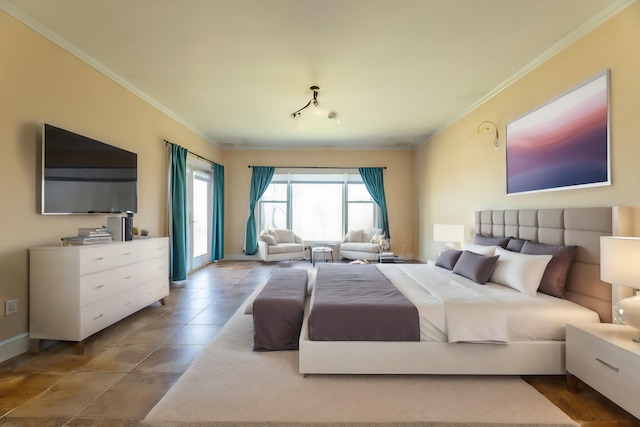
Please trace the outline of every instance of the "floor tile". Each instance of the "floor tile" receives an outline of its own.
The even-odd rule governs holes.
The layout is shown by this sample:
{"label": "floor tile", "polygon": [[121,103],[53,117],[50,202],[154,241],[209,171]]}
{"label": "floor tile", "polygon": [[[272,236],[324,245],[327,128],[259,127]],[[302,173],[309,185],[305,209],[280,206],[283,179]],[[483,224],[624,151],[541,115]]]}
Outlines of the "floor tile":
{"label": "floor tile", "polygon": [[3,373],[0,377],[0,416],[4,415],[12,409],[25,403],[34,398],[45,390],[64,379],[71,374],[63,373],[20,372]]}
{"label": "floor tile", "polygon": [[135,368],[131,373],[184,373],[193,361],[200,353],[204,346],[198,345],[163,345]]}
{"label": "floor tile", "polygon": [[222,325],[206,324],[187,324],[167,341],[168,344],[177,345],[207,345],[218,333],[222,329]]}
{"label": "floor tile", "polygon": [[159,345],[151,344],[122,344],[107,349],[98,356],[81,367],[81,371],[93,371],[116,372],[128,373],[137,366],[157,349]]}
{"label": "floor tile", "polygon": [[81,372],[72,374],[67,378],[52,387],[36,398],[18,407],[8,414],[12,417],[53,417],[72,416],[76,415],[125,376],[121,373]]}
{"label": "floor tile", "polygon": [[80,413],[79,417],[114,418],[131,418],[142,419],[178,379],[181,374],[133,374],[128,374]]}

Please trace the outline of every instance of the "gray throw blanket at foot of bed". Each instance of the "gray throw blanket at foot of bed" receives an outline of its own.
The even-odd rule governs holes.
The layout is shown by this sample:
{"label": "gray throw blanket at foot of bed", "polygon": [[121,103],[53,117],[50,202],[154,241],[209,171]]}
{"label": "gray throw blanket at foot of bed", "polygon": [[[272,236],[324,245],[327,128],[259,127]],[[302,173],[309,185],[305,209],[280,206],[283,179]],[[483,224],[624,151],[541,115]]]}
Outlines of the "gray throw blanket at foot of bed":
{"label": "gray throw blanket at foot of bed", "polygon": [[318,268],[313,300],[309,321],[309,339],[319,341],[420,341],[419,317],[417,309],[389,280],[375,265],[329,264],[322,264]]}
{"label": "gray throw blanket at foot of bed", "polygon": [[272,275],[254,302],[253,307],[254,337],[254,351],[297,350],[303,319],[305,302],[307,291],[307,271],[300,269],[278,269]]}

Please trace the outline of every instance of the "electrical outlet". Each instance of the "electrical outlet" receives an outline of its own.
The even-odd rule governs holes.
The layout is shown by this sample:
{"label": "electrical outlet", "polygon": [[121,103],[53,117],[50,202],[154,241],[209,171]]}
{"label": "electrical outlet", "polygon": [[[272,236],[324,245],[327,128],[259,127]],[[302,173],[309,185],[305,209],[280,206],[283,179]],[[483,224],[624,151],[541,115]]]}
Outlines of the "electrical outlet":
{"label": "electrical outlet", "polygon": [[239,245],[242,245],[243,243],[243,239],[239,239]]}
{"label": "electrical outlet", "polygon": [[406,247],[405,243],[401,243],[400,247],[400,251],[403,252],[405,252]]}
{"label": "electrical outlet", "polygon": [[8,316],[17,313],[18,309],[18,303],[19,299],[12,299],[14,300],[9,300],[5,301],[5,316]]}

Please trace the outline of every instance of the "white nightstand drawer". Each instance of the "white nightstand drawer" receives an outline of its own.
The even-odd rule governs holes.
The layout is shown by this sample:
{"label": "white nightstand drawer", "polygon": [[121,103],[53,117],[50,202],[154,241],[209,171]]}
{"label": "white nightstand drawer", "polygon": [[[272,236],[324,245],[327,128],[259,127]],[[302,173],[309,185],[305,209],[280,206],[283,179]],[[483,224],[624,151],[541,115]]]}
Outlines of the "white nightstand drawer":
{"label": "white nightstand drawer", "polygon": [[[602,324],[594,325],[567,325],[566,349],[567,353],[567,371],[586,383],[637,417],[640,416],[640,407],[637,400],[640,393],[640,344],[634,343],[630,340],[638,333],[631,328],[622,325]],[[637,345],[636,352],[628,350],[633,350]]]}

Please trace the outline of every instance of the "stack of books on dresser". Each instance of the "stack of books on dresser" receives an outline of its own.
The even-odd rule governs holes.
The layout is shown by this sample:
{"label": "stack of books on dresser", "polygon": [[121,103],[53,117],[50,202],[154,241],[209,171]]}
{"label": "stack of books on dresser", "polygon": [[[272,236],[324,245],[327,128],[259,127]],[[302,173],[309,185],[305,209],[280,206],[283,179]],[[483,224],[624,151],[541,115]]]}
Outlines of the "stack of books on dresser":
{"label": "stack of books on dresser", "polygon": [[78,228],[78,235],[76,236],[65,237],[62,239],[64,243],[74,245],[84,245],[93,244],[108,243],[112,242],[112,234],[108,229],[104,227],[98,228]]}

